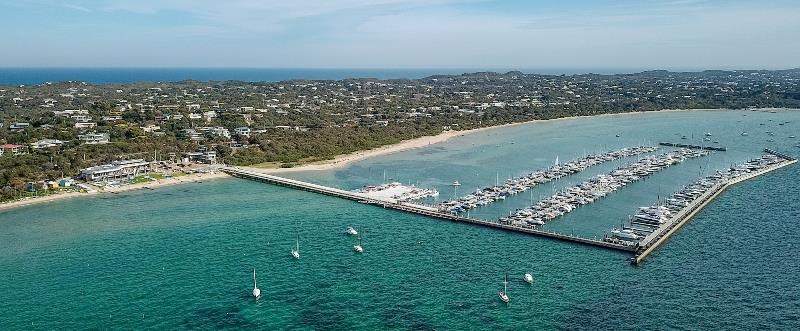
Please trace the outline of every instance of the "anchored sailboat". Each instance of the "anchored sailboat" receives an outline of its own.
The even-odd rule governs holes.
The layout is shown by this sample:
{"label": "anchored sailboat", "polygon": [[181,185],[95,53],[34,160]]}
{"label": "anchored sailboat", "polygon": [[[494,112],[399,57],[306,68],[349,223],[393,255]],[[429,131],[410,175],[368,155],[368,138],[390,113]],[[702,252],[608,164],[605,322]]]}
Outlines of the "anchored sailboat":
{"label": "anchored sailboat", "polygon": [[260,290],[257,286],[256,275],[256,271],[254,267],[253,274],[254,288],[252,292],[254,298],[258,299],[261,295],[261,291]]}
{"label": "anchored sailboat", "polygon": [[295,259],[299,259],[300,258],[299,247],[299,235],[297,238],[296,245],[296,246],[293,250],[292,248],[291,254]]}
{"label": "anchored sailboat", "polygon": [[364,250],[361,241],[361,235],[358,235],[358,244],[353,247],[353,250],[358,253],[363,253]]}

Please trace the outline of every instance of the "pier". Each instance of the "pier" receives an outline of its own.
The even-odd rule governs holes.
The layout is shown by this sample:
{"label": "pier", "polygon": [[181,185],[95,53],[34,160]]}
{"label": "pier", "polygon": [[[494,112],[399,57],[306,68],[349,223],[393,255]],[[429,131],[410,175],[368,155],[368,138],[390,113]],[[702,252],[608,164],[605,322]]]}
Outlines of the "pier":
{"label": "pier", "polygon": [[583,244],[612,249],[632,252],[636,251],[636,246],[609,242],[588,238],[536,229],[532,227],[524,227],[508,225],[489,221],[465,217],[450,213],[442,212],[435,208],[407,202],[398,201],[394,199],[369,197],[363,194],[325,186],[272,175],[231,167],[224,167],[219,169],[234,177],[267,183],[350,200],[382,207],[429,217],[505,230]]}
{"label": "pier", "polygon": [[675,147],[683,148],[696,149],[708,150],[717,151],[727,151],[727,147],[725,147],[704,146],[687,144],[673,143],[665,142],[661,142],[658,144],[662,146]]}
{"label": "pier", "polygon": [[695,200],[672,217],[666,222],[639,242],[635,255],[631,260],[631,264],[639,264],[645,259],[662,244],[673,234],[718,196],[731,186],[782,168],[797,163],[797,160],[784,154],[767,149],[764,149],[766,153],[774,155],[784,159],[784,161],[720,183],[715,185]]}
{"label": "pier", "polygon": [[222,167],[221,171],[234,177],[266,183],[346,199],[357,202],[419,215],[434,218],[538,236],[552,239],[635,253],[631,260],[631,264],[639,264],[668,239],[672,235],[706,206],[728,188],[736,184],[782,168],[797,163],[797,159],[788,156],[784,154],[766,149],[766,153],[780,157],[782,161],[731,179],[717,183],[637,243],[601,240],[554,232],[539,229],[533,226],[515,225],[466,217],[457,214],[444,211],[437,208],[388,198],[369,196],[364,194],[306,182],[233,167]]}

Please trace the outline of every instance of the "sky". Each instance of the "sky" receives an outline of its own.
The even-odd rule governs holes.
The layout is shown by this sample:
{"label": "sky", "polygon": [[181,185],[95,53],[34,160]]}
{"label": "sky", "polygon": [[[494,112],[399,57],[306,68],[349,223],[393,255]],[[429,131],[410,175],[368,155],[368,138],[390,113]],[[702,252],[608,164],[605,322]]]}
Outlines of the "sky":
{"label": "sky", "polygon": [[634,68],[660,69],[772,69],[800,67],[800,1],[792,0],[364,0],[0,0],[0,67],[250,67],[283,68]]}

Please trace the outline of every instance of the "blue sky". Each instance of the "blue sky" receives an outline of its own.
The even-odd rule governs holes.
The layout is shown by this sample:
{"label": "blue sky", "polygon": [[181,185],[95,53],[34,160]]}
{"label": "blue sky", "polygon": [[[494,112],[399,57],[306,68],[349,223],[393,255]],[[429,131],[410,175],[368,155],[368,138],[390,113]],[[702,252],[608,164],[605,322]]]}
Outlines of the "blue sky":
{"label": "blue sky", "polygon": [[197,67],[244,67],[435,68],[662,68],[671,69],[732,68],[800,68],[800,1],[778,0],[743,1],[735,0],[597,0],[593,1],[479,0],[118,0],[0,0],[0,66]]}

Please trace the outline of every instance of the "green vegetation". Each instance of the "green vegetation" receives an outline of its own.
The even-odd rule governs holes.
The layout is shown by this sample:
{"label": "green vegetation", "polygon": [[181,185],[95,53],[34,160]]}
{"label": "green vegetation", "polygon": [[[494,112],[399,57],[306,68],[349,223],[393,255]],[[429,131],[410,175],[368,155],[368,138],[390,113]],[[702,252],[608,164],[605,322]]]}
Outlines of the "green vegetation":
{"label": "green vegetation", "polygon": [[[668,109],[775,107],[800,108],[800,70],[777,71],[714,71],[687,73],[653,71],[634,74],[553,76],[519,73],[476,73],[451,76],[434,76],[416,80],[349,79],[338,81],[291,81],[270,83],[212,82],[139,83],[118,85],[91,85],[78,82],[69,82],[21,87],[0,87],[0,142],[27,146],[43,139],[64,140],[64,145],[38,150],[29,149],[26,155],[0,155],[0,201],[11,199],[31,183],[74,176],[83,168],[122,159],[178,160],[188,152],[207,150],[216,152],[219,159],[228,164],[267,167],[289,167],[331,159],[338,155],[371,149],[449,130],[462,130],[537,119]],[[110,144],[86,145],[79,137],[89,132],[109,133]],[[85,129],[74,128],[78,122],[94,122],[97,127]],[[12,130],[11,126],[18,122],[29,123],[28,127]]]}

